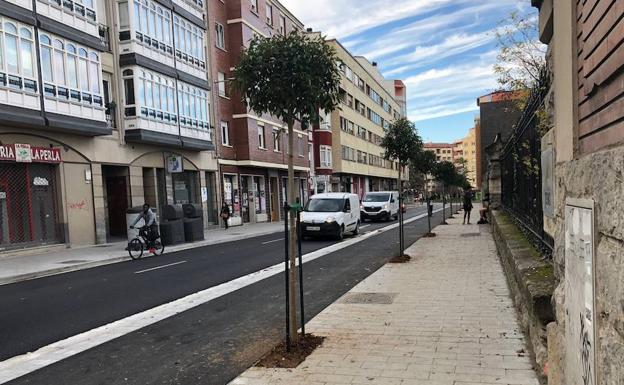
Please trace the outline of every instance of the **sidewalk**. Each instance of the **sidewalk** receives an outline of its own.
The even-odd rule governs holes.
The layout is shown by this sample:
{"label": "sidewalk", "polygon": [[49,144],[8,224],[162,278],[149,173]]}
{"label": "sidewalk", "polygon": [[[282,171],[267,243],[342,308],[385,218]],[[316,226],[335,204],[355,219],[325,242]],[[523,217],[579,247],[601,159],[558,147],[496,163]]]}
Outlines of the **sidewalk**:
{"label": "sidewalk", "polygon": [[515,310],[489,227],[473,225],[461,225],[460,213],[445,226],[436,227],[437,238],[422,238],[406,251],[413,258],[408,264],[388,264],[366,279],[308,323],[306,331],[326,337],[324,343],[296,369],[275,369],[251,368],[229,385],[276,385],[299,384],[317,385],[352,384],[383,385],[461,385],[494,384],[537,385],[538,380],[518,325]]}
{"label": "sidewalk", "polygon": [[[126,251],[127,241],[92,246],[71,248],[60,247],[52,251],[48,250],[26,255],[22,255],[0,256],[0,285],[71,271],[79,270],[118,262],[131,259]],[[259,224],[249,224],[242,226],[232,227],[228,230],[222,229],[209,230],[205,232],[205,240],[197,242],[166,247],[165,253],[190,249],[209,245],[240,240],[253,237],[276,233],[283,230],[283,223],[261,223]]]}

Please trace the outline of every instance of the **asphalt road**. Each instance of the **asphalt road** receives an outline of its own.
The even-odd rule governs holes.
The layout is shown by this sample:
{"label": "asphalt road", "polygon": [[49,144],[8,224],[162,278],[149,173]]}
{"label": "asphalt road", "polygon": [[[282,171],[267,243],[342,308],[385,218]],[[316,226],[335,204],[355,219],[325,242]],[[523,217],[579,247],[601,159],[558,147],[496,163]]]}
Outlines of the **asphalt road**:
{"label": "asphalt road", "polygon": [[[283,234],[274,234],[240,241],[203,247],[138,261],[111,265],[0,287],[0,361],[41,347],[57,341],[279,263],[283,260]],[[283,277],[279,274],[74,356],[15,380],[9,384],[225,384],[252,364],[281,339],[284,315]],[[398,253],[396,229],[373,237],[305,264],[305,278],[306,318],[310,319]],[[407,245],[414,242],[427,231],[426,217],[406,226]],[[336,241],[308,241],[303,244],[304,254],[323,248]],[[385,227],[388,223],[368,223],[363,233]],[[425,207],[410,210],[407,217],[423,214]],[[431,222],[436,225],[442,219],[438,212]],[[155,270],[150,269],[175,263],[179,264]]]}

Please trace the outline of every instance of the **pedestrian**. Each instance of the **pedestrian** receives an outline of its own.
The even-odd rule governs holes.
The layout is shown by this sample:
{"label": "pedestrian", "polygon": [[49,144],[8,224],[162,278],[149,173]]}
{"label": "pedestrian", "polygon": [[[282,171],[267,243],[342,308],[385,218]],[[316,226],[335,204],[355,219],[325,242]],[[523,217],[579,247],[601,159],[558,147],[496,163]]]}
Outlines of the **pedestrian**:
{"label": "pedestrian", "polygon": [[470,224],[470,219],[471,211],[473,207],[472,200],[473,200],[473,196],[471,190],[467,190],[464,194],[463,201],[464,217],[463,224],[466,224],[466,220],[467,218],[467,223]]}
{"label": "pedestrian", "polygon": [[486,194],[482,201],[482,208],[480,211],[480,219],[477,224],[487,224],[489,223],[487,217],[487,215],[489,211],[490,201],[489,197],[489,193],[487,194]]}
{"label": "pedestrian", "polygon": [[230,219],[230,209],[228,205],[224,202],[221,211],[221,218],[223,219],[225,228],[226,230],[229,228],[228,221],[229,217]]}

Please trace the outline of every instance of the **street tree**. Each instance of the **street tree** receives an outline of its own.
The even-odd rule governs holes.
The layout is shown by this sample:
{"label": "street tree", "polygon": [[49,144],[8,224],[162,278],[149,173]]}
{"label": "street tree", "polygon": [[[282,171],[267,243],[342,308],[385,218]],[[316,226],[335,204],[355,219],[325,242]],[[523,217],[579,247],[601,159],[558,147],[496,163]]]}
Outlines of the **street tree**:
{"label": "street tree", "polygon": [[[427,204],[427,208],[429,211],[429,198],[427,190],[426,183],[428,176],[433,174],[437,161],[436,155],[431,151],[423,151],[425,150],[414,153],[410,162],[410,171],[421,175],[425,184],[423,187],[423,192],[425,196]],[[428,236],[433,236],[431,229],[431,219],[429,215],[427,215],[428,221]]]}
{"label": "street tree", "polygon": [[399,212],[400,224],[399,228],[400,244],[400,256],[403,256],[404,247],[403,236],[403,215],[402,211],[403,191],[401,180],[401,170],[409,164],[411,159],[419,153],[423,151],[423,144],[422,140],[418,134],[414,124],[404,117],[393,122],[385,131],[385,135],[381,143],[381,147],[385,149],[384,156],[386,160],[396,161],[399,165],[398,169],[398,173],[399,205]]}
{"label": "street tree", "polygon": [[433,174],[436,180],[442,183],[443,189],[443,223],[445,223],[445,209],[446,199],[445,195],[447,187],[452,186],[456,182],[457,178],[457,171],[455,167],[452,162],[446,161],[441,162],[437,163]]}
{"label": "street tree", "polygon": [[[250,110],[258,114],[267,113],[280,119],[288,128],[288,200],[291,207],[295,205],[294,166],[294,129],[297,122],[305,128],[318,117],[320,110],[328,113],[334,110],[340,102],[340,83],[341,79],[336,52],[331,46],[327,45],[322,37],[313,37],[294,31],[289,34],[270,37],[255,36],[251,41],[248,48],[243,50],[240,61],[233,72],[233,86],[243,102]],[[290,216],[289,229],[290,238],[289,253],[289,321],[290,335],[294,344],[298,342],[297,336],[295,283],[296,251],[297,235],[295,214]]]}

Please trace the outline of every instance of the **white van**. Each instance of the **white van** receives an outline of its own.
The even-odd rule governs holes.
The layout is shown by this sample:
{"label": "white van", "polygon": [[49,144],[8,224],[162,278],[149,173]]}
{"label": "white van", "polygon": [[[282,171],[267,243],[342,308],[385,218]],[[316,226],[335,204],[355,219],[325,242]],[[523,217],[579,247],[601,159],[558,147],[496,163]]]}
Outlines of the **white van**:
{"label": "white van", "polygon": [[306,205],[304,210],[301,215],[301,226],[303,238],[310,237],[332,236],[342,240],[346,232],[351,232],[355,235],[359,233],[360,219],[359,200],[357,195],[348,193],[326,193],[312,196]]}
{"label": "white van", "polygon": [[399,193],[396,191],[387,191],[383,192],[370,192],[366,193],[362,200],[360,208],[362,221],[366,221],[367,219],[376,220],[384,220],[388,221],[392,219],[397,219],[399,214]]}

